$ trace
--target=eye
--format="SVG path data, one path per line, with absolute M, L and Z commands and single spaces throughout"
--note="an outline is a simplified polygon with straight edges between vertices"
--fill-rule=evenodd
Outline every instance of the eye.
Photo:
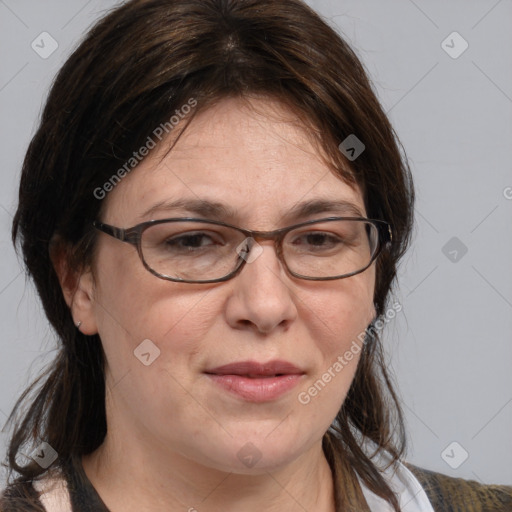
M 193 249 L 209 247 L 218 243 L 220 243 L 219 237 L 209 236 L 212 235 L 202 232 L 192 232 L 170 237 L 161 242 L 170 248 L 178 248 Z
M 196 222 L 166 222 L 154 224 L 144 231 L 142 241 L 142 250 L 147 257 L 169 258 L 174 257 L 213 256 L 227 255 L 234 252 L 235 245 L 239 237 L 237 232 L 226 227 L 207 225 Z
M 294 238 L 293 245 L 297 248 L 301 247 L 307 249 L 331 249 L 343 245 L 344 241 L 339 236 L 332 233 L 319 231 L 312 231 L 310 232 L 304 233 Z

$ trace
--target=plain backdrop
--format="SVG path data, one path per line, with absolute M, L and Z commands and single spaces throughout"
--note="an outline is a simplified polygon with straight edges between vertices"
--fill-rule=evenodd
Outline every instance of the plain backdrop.
M 409 157 L 418 195 L 413 245 L 400 268 L 399 287 L 393 295 L 404 307 L 386 327 L 385 340 L 406 416 L 409 444 L 407 460 L 427 468 L 488 483 L 512 484 L 512 271 L 512 30 L 512 2 L 508 0 L 310 0 L 310 4 L 349 40 L 366 66 L 379 97 Z M 10 241 L 10 226 L 15 209 L 20 166 L 54 75 L 90 25 L 117 2 L 107 0 L 0 0 L 0 182 L 0 308 L 2 339 L 0 343 L 0 424 L 4 424 L 17 396 L 55 354 L 55 342 L 32 285 L 26 279 Z M 57 44 L 55 51 L 44 59 L 32 47 L 45 36 L 47 53 Z M 0 434 L 0 450 L 3 457 L 7 436 L 6 432 Z

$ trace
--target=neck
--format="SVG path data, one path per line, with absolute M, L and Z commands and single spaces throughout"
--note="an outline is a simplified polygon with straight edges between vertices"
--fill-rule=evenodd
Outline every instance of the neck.
M 199 464 L 176 453 L 171 453 L 156 449 L 150 450 L 146 444 L 129 441 L 120 443 L 107 435 L 105 441 L 96 451 L 82 459 L 85 473 L 111 512 L 133 512 L 141 510 L 181 510 L 191 512 L 206 512 L 215 510 L 254 512 L 269 511 L 290 512 L 298 510 L 314 510 L 318 512 L 334 512 L 334 496 L 332 475 L 320 442 L 286 467 L 253 475 L 227 473 Z

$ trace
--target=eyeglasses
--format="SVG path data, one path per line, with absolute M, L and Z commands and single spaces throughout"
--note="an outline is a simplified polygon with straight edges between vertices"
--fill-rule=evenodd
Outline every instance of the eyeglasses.
M 387 222 L 357 217 L 330 217 L 305 222 L 269 232 L 248 230 L 218 221 L 195 218 L 176 218 L 148 221 L 126 229 L 120 228 L 96 221 L 92 223 L 95 228 L 113 237 L 136 247 L 140 258 L 146 269 L 157 277 L 172 281 L 190 283 L 209 283 L 226 281 L 237 275 L 246 263 L 254 260 L 262 250 L 256 240 L 274 240 L 277 256 L 289 273 L 295 277 L 308 280 L 331 280 L 345 278 L 362 272 L 367 269 L 380 253 L 383 247 L 392 242 L 391 227 Z

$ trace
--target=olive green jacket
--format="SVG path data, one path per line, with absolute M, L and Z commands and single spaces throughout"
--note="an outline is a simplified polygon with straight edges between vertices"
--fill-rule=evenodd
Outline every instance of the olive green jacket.
M 407 463 L 406 467 L 411 471 L 421 484 L 430 501 L 435 512 L 512 512 L 512 486 L 502 485 L 485 485 L 473 480 L 467 480 L 452 477 L 417 467 Z

